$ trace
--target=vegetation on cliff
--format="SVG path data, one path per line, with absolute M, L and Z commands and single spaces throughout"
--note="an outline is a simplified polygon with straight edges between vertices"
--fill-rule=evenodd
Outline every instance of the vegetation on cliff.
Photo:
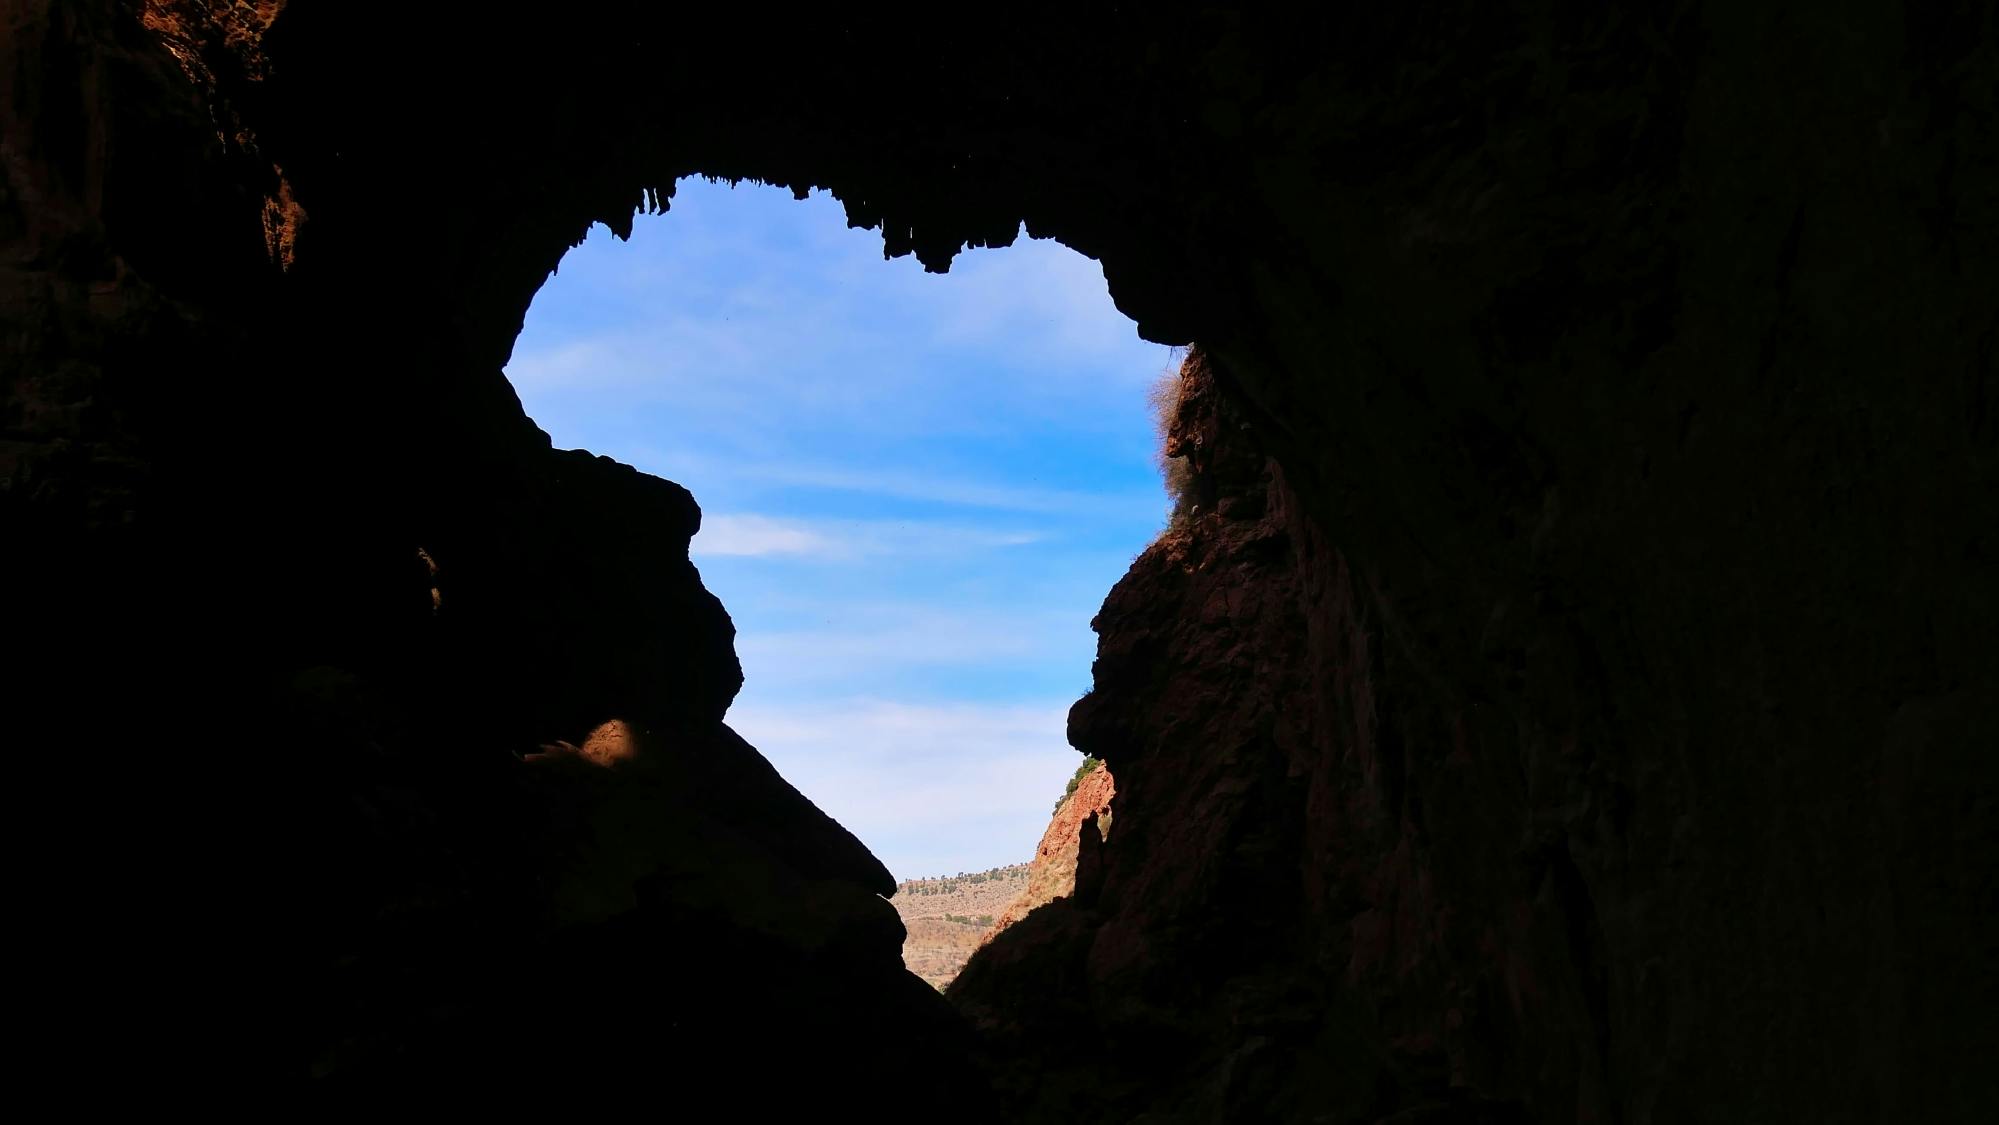
M 1186 383 L 1183 376 L 1186 353 L 1176 349 L 1175 361 L 1164 370 L 1148 390 L 1148 401 L 1152 409 L 1159 442 L 1156 460 L 1169 500 L 1169 528 L 1178 529 L 1186 526 L 1193 508 L 1192 489 L 1195 470 L 1187 448 L 1175 435 Z

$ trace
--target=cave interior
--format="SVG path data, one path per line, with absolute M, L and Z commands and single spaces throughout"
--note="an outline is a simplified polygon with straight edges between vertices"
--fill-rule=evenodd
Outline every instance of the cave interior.
M 7 0 L 0 49 L 0 314 L 8 391 L 0 444 L 23 1001 L 33 1073 L 84 1100 L 273 1098 L 368 1107 L 413 1090 L 470 1104 L 607 1094 L 746 1119 L 948 1104 L 961 1120 L 1144 1122 L 1968 1121 L 1993 1119 L 1995 814 L 1994 375 L 1999 326 L 1999 15 L 1982 4 L 1423 2 L 1313 8 L 1025 3 L 975 26 L 863 4 L 784 13 L 584 0 L 512 19 L 489 7 L 284 0 Z M 730 618 L 687 561 L 701 509 L 685 489 L 584 451 L 552 449 L 500 374 L 535 292 L 594 222 L 624 233 L 689 174 L 828 190 L 894 254 L 943 272 L 963 249 L 1049 236 L 1101 262 L 1113 298 L 1150 341 L 1195 345 L 1174 427 L 1202 499 L 1184 530 L 1146 551 L 1105 599 L 1093 688 L 1070 714 L 1070 740 L 1117 773 L 1116 838 L 1083 837 L 1075 892 L 1009 929 L 942 997 L 902 970 L 887 870 L 724 723 L 741 679 Z

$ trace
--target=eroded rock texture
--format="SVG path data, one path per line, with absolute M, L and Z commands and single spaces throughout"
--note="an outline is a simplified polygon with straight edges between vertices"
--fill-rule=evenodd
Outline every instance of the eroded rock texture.
M 1002 910 L 980 944 L 987 944 L 1042 905 L 1074 894 L 1085 822 L 1094 822 L 1100 843 L 1111 820 L 1109 812 L 1116 785 L 1107 767 L 1098 761 L 1079 777 L 1075 787 L 1059 803 L 1029 865 L 1027 886 Z
M 1166 1120 L 1373 1120 L 1406 1111 L 1419 1120 L 1536 1120 L 1535 1100 L 1574 1105 L 1583 1120 L 1607 1114 L 1601 1043 L 1574 1033 L 1603 1019 L 1602 934 L 1588 917 L 1574 859 L 1542 837 L 1493 843 L 1511 830 L 1507 807 L 1523 798 L 1522 778 L 1463 740 L 1464 718 L 1394 694 L 1404 672 L 1347 560 L 1312 526 L 1282 469 L 1260 450 L 1261 433 L 1220 392 L 1217 363 L 1197 350 L 1184 365 L 1171 443 L 1191 460 L 1188 515 L 1142 555 L 1102 608 L 1095 690 L 1071 711 L 1071 740 L 1127 777 L 1118 794 L 1115 847 L 1087 835 L 1074 894 L 1035 913 L 966 971 L 953 993 L 1000 1054 L 1007 1091 L 1052 1120 L 1109 1103 L 1114 1118 L 1166 1103 Z M 1438 760 L 1417 766 L 1398 741 L 1416 731 L 1436 740 Z M 1525 1067 L 1510 1046 L 1526 1042 L 1552 1054 Z
M 942 269 L 961 247 L 1050 234 L 1102 260 L 1115 298 L 1152 339 L 1203 344 L 1209 388 L 1189 406 L 1212 496 L 1186 534 L 1147 554 L 1105 605 L 1099 678 L 1074 731 L 1119 777 L 1113 841 L 1081 846 L 1077 894 L 1009 930 L 956 989 L 1013 1120 L 1981 1120 L 1991 1108 L 1993 973 L 1993 423 L 1999 50 L 1986 4 L 1371 4 L 1278 17 L 1181 4 L 1018 6 L 973 31 L 856 8 L 800 14 L 585 1 L 505 20 L 489 6 L 8 0 L 0 45 L 0 303 L 8 385 L 1 450 L 21 950 L 38 1072 L 80 1097 L 159 1097 L 169 1086 L 327 1100 L 425 1084 L 476 1099 L 628 1089 L 761 1111 L 852 1112 L 886 1083 L 974 1084 L 963 1023 L 897 966 L 886 874 L 722 725 L 739 679 L 728 620 L 685 559 L 699 511 L 683 490 L 583 453 L 550 450 L 499 374 L 533 292 L 594 219 L 621 229 L 691 172 L 829 187 L 895 251 Z M 716 878 L 826 903 L 814 920 L 763 916 Z M 614 719 L 636 754 L 581 752 Z

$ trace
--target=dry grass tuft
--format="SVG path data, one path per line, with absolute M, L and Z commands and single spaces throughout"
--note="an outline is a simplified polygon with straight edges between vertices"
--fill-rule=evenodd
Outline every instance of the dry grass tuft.
M 1173 361 L 1160 375 L 1148 390 L 1148 400 L 1153 412 L 1159 442 L 1157 461 L 1170 502 L 1169 529 L 1184 528 L 1190 517 L 1193 489 L 1193 470 L 1189 457 L 1171 452 L 1176 448 L 1173 436 L 1183 398 L 1185 383 L 1183 378 L 1184 350 L 1175 348 L 1172 353 Z

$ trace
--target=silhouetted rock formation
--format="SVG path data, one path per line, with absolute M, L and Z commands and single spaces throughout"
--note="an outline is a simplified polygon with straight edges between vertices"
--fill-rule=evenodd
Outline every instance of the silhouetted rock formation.
M 1999 50 L 1988 5 L 1384 3 L 1279 16 L 1177 4 L 1016 6 L 970 33 L 885 12 L 576 2 L 514 19 L 474 6 L 8 0 L 0 45 L 0 337 L 8 389 L 0 449 L 20 890 L 28 1068 L 79 1097 L 358 1097 L 423 1084 L 466 1101 L 631 1093 L 732 1103 L 740 1116 L 862 1113 L 884 1082 L 963 1090 L 975 1051 L 947 1004 L 899 968 L 887 873 L 722 724 L 740 680 L 729 621 L 685 557 L 700 514 L 685 490 L 584 453 L 551 451 L 499 374 L 535 289 L 595 219 L 621 231 L 689 172 L 830 187 L 888 246 L 941 270 L 961 247 L 1052 235 L 1101 260 L 1115 298 L 1153 340 L 1202 343 L 1209 386 L 1181 407 L 1205 490 L 1186 535 L 1151 550 L 1105 604 L 1097 685 L 1073 724 L 1120 780 L 1112 842 L 1082 832 L 1076 895 L 1009 930 L 958 986 L 1012 1120 L 1979 1121 L 1993 1111 L 1995 618 L 1992 530 Z M 761 914 L 741 883 L 824 902 L 822 922 Z M 579 752 L 612 719 L 626 725 L 632 757 Z

